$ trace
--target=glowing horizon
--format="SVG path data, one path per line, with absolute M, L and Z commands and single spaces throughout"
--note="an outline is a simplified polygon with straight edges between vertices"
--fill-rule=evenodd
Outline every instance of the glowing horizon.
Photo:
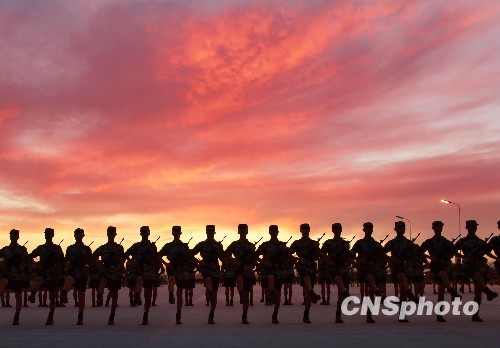
M 373 221 L 376 239 L 392 233 L 396 214 L 411 219 L 413 236 L 422 233 L 417 243 L 432 235 L 431 221 L 444 220 L 444 235 L 453 239 L 459 231 L 457 208 L 439 202 L 444 197 L 460 204 L 463 220 L 477 219 L 481 238 L 497 232 L 499 202 L 500 142 L 500 65 L 500 5 L 487 1 L 445 1 L 425 3 L 383 1 L 354 4 L 347 1 L 239 1 L 171 2 L 92 0 L 38 2 L 33 4 L 7 0 L 0 3 L 0 243 L 7 245 L 12 227 L 21 230 L 21 244 L 29 239 L 28 250 L 43 242 L 43 228 L 55 227 L 55 242 L 72 243 L 74 229 L 81 226 L 86 232 L 85 242 L 95 246 L 106 240 L 106 226 L 115 225 L 126 247 L 139 239 L 139 226 L 150 225 L 152 241 L 161 235 L 160 245 L 168 240 L 172 225 L 182 225 L 185 241 L 194 236 L 192 244 L 204 238 L 205 224 L 215 224 L 220 238 L 227 234 L 225 245 L 236 238 L 237 223 L 248 223 L 250 241 L 258 240 L 272 223 L 280 225 L 280 239 L 297 238 L 299 223 L 310 222 L 312 238 L 330 231 L 332 222 L 342 222 L 345 238 L 360 237 L 363 222 Z

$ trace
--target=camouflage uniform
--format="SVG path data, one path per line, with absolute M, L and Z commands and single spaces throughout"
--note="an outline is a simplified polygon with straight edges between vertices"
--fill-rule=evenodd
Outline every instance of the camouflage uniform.
M 40 257 L 41 275 L 44 281 L 42 286 L 49 291 L 55 291 L 59 280 L 63 278 L 64 262 L 64 255 L 60 246 L 53 243 L 46 243 L 37 247 L 30 255 L 31 258 Z
M 319 257 L 320 251 L 318 242 L 309 238 L 305 238 L 303 237 L 293 242 L 290 248 L 290 252 L 296 254 L 299 259 L 296 264 L 296 268 L 298 273 L 301 278 L 302 285 L 303 285 L 303 281 L 306 276 L 309 276 L 311 280 L 311 285 L 315 284 L 316 280 L 316 276 L 317 268 L 316 262 Z
M 264 257 L 260 263 L 260 268 L 262 271 L 262 279 L 261 281 L 264 287 L 267 287 L 267 276 L 273 275 L 275 280 L 275 289 L 279 290 L 286 279 L 287 264 L 286 262 L 288 251 L 285 243 L 278 240 L 274 241 L 269 240 L 261 244 L 256 251 L 256 255 L 261 255 Z
M 125 258 L 123 246 L 115 242 L 107 242 L 107 243 L 97 248 L 94 252 L 94 256 L 97 258 L 101 258 L 104 271 L 103 269 L 102 275 L 106 278 L 107 282 L 107 287 L 110 291 L 117 292 L 121 287 L 121 282 L 122 276 L 124 272 L 124 262 Z
M 30 268 L 30 262 L 26 247 L 20 245 L 16 243 L 11 243 L 10 245 L 5 247 L 0 250 L 0 257 L 4 257 L 5 267 L 4 275 L 0 278 L 8 278 L 8 283 L 7 288 L 16 293 L 22 292 L 22 291 L 25 286 L 25 278 Z
M 328 258 L 327 257 L 328 271 L 329 269 L 331 280 L 338 276 L 342 278 L 345 287 L 349 288 L 350 280 L 349 276 L 350 274 L 349 270 L 353 260 L 353 256 L 350 250 L 349 242 L 340 237 L 336 237 L 332 239 L 326 240 L 321 249 L 323 253 L 327 254 Z
M 385 267 L 380 260 L 386 258 L 382 245 L 373 238 L 371 237 L 366 237 L 359 240 L 353 245 L 352 251 L 354 254 L 358 254 L 357 271 L 358 269 L 358 278 L 361 283 L 367 283 L 367 276 L 371 274 L 375 279 L 377 283 L 385 282 Z
M 404 273 L 408 279 L 411 279 L 412 271 L 412 263 L 414 254 L 413 251 L 413 243 L 409 239 L 404 236 L 396 236 L 395 238 L 386 243 L 387 244 L 383 247 L 385 252 L 391 252 L 392 257 L 390 263 L 391 271 L 391 275 L 393 283 L 398 283 L 397 274 Z
M 463 269 L 464 275 L 468 282 L 474 273 L 479 272 L 487 282 L 489 268 L 487 263 L 487 259 L 483 256 L 492 250 L 491 246 L 483 240 L 475 235 L 468 234 L 468 235 L 457 242 L 455 246 L 457 250 L 461 250 L 465 256 L 463 259 Z
M 143 279 L 143 287 L 150 290 L 153 286 L 153 282 L 156 272 L 157 252 L 157 248 L 155 244 L 147 240 L 135 243 L 126 251 L 125 255 L 131 255 L 133 259 L 137 262 L 136 276 L 141 276 Z
M 75 243 L 67 248 L 65 260 L 69 263 L 69 268 L 66 275 L 73 277 L 75 280 L 74 286 L 75 290 L 82 292 L 86 291 L 88 280 L 88 268 L 91 263 L 93 258 L 91 249 L 87 246 L 82 243 Z
M 192 260 L 193 258 L 187 244 L 179 240 L 175 240 L 165 244 L 159 252 L 159 256 L 166 256 L 170 262 L 169 266 L 167 268 L 167 272 L 169 276 L 174 276 L 175 278 L 177 287 L 181 289 L 189 288 L 188 283 L 191 277 L 192 265 Z
M 212 241 L 206 240 L 198 243 L 192 250 L 192 254 L 195 255 L 200 254 L 203 261 L 199 263 L 198 269 L 204 279 L 211 276 L 212 282 L 212 289 L 217 290 L 219 286 L 219 283 L 222 277 L 222 273 L 219 266 L 219 260 L 224 261 L 224 252 L 222 244 L 219 242 L 214 240 Z
M 257 260 L 257 255 L 255 251 L 255 245 L 247 240 L 238 240 L 231 243 L 226 250 L 227 255 L 234 255 L 236 262 L 236 267 L 235 272 L 236 276 L 242 276 L 244 280 L 244 291 L 251 291 L 251 286 L 256 284 L 256 280 L 254 270 Z
M 436 235 L 423 242 L 420 248 L 422 252 L 428 252 L 431 257 L 430 270 L 433 276 L 433 281 L 440 284 L 441 282 L 439 275 L 440 272 L 443 271 L 451 278 L 451 274 L 452 264 L 451 260 L 455 254 L 455 245 L 450 241 L 444 237 Z

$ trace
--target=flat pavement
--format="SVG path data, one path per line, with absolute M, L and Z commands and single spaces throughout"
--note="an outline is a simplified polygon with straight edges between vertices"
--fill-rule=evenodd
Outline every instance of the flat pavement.
M 484 301 L 480 311 L 483 323 L 472 322 L 469 316 L 446 315 L 447 323 L 437 323 L 434 316 L 409 316 L 410 323 L 399 323 L 396 316 L 375 316 L 376 324 L 367 324 L 363 316 L 355 315 L 350 317 L 344 316 L 344 324 L 334 324 L 335 307 L 316 304 L 311 308 L 311 324 L 302 323 L 303 307 L 300 300 L 301 288 L 294 284 L 293 306 L 281 306 L 278 325 L 271 324 L 272 307 L 260 303 L 260 288 L 255 286 L 255 304 L 249 311 L 250 326 L 241 324 L 241 308 L 236 294 L 234 307 L 226 307 L 223 289 L 219 289 L 218 306 L 215 316 L 216 325 L 207 325 L 208 308 L 205 304 L 202 285 L 196 285 L 194 300 L 194 307 L 183 307 L 183 325 L 175 325 L 175 305 L 168 304 L 168 292 L 165 286 L 159 288 L 157 306 L 151 309 L 148 326 L 141 325 L 143 311 L 141 307 L 130 308 L 128 304 L 128 289 L 121 290 L 114 326 L 108 326 L 109 307 L 91 308 L 90 291 L 87 291 L 87 306 L 83 326 L 76 326 L 77 312 L 70 295 L 70 303 L 64 308 L 56 308 L 54 326 L 44 326 L 49 308 L 38 308 L 35 303 L 21 310 L 21 326 L 11 326 L 14 308 L 0 308 L 0 347 L 156 347 L 261 347 L 265 345 L 269 347 L 385 347 L 500 347 L 500 296 L 491 302 Z M 437 295 L 433 295 L 431 286 L 426 286 L 427 300 L 437 301 Z M 472 294 L 465 293 L 463 302 L 472 300 Z M 353 287 L 350 294 L 359 295 L 359 288 Z M 500 285 L 491 288 L 500 293 Z M 388 283 L 389 295 L 393 286 Z M 337 296 L 334 290 L 332 300 Z

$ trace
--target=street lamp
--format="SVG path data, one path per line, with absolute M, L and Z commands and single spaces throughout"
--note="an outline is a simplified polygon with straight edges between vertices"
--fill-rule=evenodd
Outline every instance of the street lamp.
M 446 204 L 453 204 L 457 206 L 458 207 L 458 211 L 459 227 L 459 232 L 461 235 L 461 208 L 459 204 L 458 203 L 447 200 L 442 199 L 441 202 L 445 203 Z
M 396 218 L 397 218 L 408 221 L 410 226 L 410 241 L 412 237 L 412 234 L 411 221 L 408 219 L 404 217 L 400 216 L 396 216 Z

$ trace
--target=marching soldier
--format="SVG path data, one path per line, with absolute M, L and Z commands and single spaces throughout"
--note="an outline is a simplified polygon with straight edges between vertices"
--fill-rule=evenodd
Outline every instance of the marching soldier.
M 327 256 L 326 260 L 329 267 L 328 268 L 331 278 L 338 289 L 338 297 L 335 323 L 343 323 L 341 316 L 341 307 L 343 299 L 348 296 L 349 286 L 350 282 L 349 275 L 349 269 L 352 263 L 353 259 L 349 243 L 341 237 L 342 230 L 342 226 L 339 222 L 332 224 L 332 231 L 334 234 L 334 238 L 325 241 L 320 251 Z
M 357 241 L 352 248 L 352 252 L 356 255 L 356 263 L 358 271 L 358 278 L 362 287 L 366 284 L 368 285 L 368 295 L 373 301 L 375 296 L 380 296 L 381 294 L 377 286 L 377 277 L 379 277 L 382 272 L 380 268 L 380 258 L 384 258 L 386 257 L 381 244 L 372 237 L 373 231 L 373 225 L 370 221 L 363 224 L 363 230 L 365 234 L 364 238 Z M 368 310 L 367 317 L 367 323 L 376 323 L 372 317 L 372 313 Z
M 429 253 L 430 265 L 430 270 L 433 277 L 433 282 L 438 283 L 438 301 L 444 301 L 444 294 L 446 288 L 451 295 L 452 300 L 457 297 L 461 298 L 453 287 L 450 281 L 451 268 L 452 264 L 451 260 L 455 254 L 455 247 L 453 243 L 441 235 L 442 234 L 444 223 L 441 221 L 434 221 L 432 224 L 432 228 L 434 232 L 434 236 L 424 241 L 420 247 L 421 251 Z M 447 322 L 442 315 L 437 315 L 437 322 Z
M 118 297 L 118 293 L 121 288 L 121 281 L 124 270 L 125 255 L 123 246 L 115 242 L 114 240 L 117 234 L 117 229 L 113 226 L 109 226 L 107 230 L 108 243 L 102 245 L 95 250 L 94 253 L 95 259 L 100 258 L 103 266 L 103 274 L 105 277 L 105 282 L 100 282 L 98 290 L 98 298 L 103 299 L 104 287 L 107 287 L 111 298 L 111 310 L 107 325 L 114 325 L 115 314 L 117 306 Z
M 284 279 L 285 281 L 284 266 L 284 262 L 287 256 L 287 249 L 286 244 L 278 239 L 279 230 L 277 225 L 270 225 L 269 228 L 270 240 L 261 244 L 256 251 L 257 255 L 262 255 L 262 259 L 260 263 L 260 267 L 262 271 L 262 282 L 265 282 L 269 292 L 269 297 L 273 300 L 274 308 L 272 316 L 272 324 L 279 324 L 278 317 L 278 313 L 281 301 L 281 289 Z
M 250 294 L 251 288 L 255 282 L 254 270 L 257 259 L 255 252 L 255 245 L 247 240 L 248 230 L 247 224 L 238 224 L 238 234 L 240 235 L 240 239 L 231 243 L 226 250 L 226 255 L 230 256 L 234 255 L 236 267 L 235 271 L 237 287 L 243 305 L 242 324 L 249 324 L 247 317 L 250 299 Z
M 77 325 L 83 325 L 83 314 L 85 307 L 85 296 L 88 280 L 88 268 L 92 262 L 93 257 L 91 249 L 83 243 L 84 230 L 78 227 L 74 232 L 74 236 L 76 243 L 68 247 L 66 253 L 65 260 L 67 264 L 67 274 L 62 292 L 61 293 L 61 303 L 68 303 L 67 294 L 71 287 L 74 287 L 78 294 L 78 300 L 79 310 L 78 314 Z
M 57 281 L 63 276 L 64 262 L 64 255 L 60 246 L 52 242 L 54 235 L 54 229 L 50 228 L 45 228 L 45 235 L 46 243 L 36 247 L 29 256 L 32 258 L 40 257 L 41 272 L 41 276 L 35 280 L 35 291 L 30 295 L 34 299 L 37 290 L 41 286 L 49 292 L 49 314 L 45 325 L 54 325 L 55 300 L 57 288 Z
M 149 240 L 150 231 L 149 226 L 142 226 L 140 229 L 141 241 L 134 244 L 125 252 L 125 258 L 132 257 L 137 263 L 137 270 L 135 298 L 135 302 L 136 304 L 141 302 L 140 295 L 144 287 L 144 311 L 142 325 L 148 325 L 148 317 L 151 305 L 152 289 L 155 271 L 155 266 L 157 259 L 157 250 L 156 245 Z
M 394 239 L 390 240 L 384 247 L 384 252 L 391 252 L 390 264 L 392 280 L 399 295 L 401 301 L 406 301 L 407 297 L 411 301 L 417 302 L 417 298 L 415 296 L 409 289 L 409 281 L 411 278 L 412 271 L 413 249 L 413 244 L 409 239 L 404 236 L 407 227 L 403 221 L 396 221 L 394 230 L 396 231 L 397 235 Z M 405 318 L 398 321 L 407 323 L 410 322 Z
M 290 248 L 290 252 L 297 255 L 298 259 L 296 266 L 298 272 L 301 279 L 301 285 L 303 286 L 305 298 L 304 302 L 305 306 L 303 321 L 305 323 L 311 323 L 309 315 L 311 303 L 316 303 L 321 297 L 314 292 L 313 288 L 316 281 L 316 276 L 317 268 L 316 263 L 320 255 L 319 244 L 317 241 L 313 240 L 309 237 L 310 232 L 310 228 L 309 224 L 305 223 L 300 225 L 301 238 L 293 242 Z
M 483 240 L 475 235 L 476 234 L 478 223 L 474 220 L 466 220 L 466 228 L 468 232 L 467 236 L 459 240 L 456 244 L 456 250 L 462 252 L 464 256 L 458 255 L 463 258 L 464 273 L 467 278 L 471 278 L 474 283 L 474 301 L 481 305 L 483 291 L 487 296 L 487 300 L 491 301 L 499 295 L 487 287 L 488 273 L 488 269 L 487 260 L 484 255 L 495 258 L 490 252 L 492 248 Z M 472 321 L 479 322 L 484 321 L 479 317 L 479 313 L 477 313 L 472 316 Z
M 182 324 L 181 318 L 181 314 L 183 302 L 183 293 L 187 286 L 187 281 L 189 277 L 190 265 L 191 262 L 191 267 L 194 259 L 186 243 L 182 242 L 180 238 L 181 234 L 181 226 L 172 226 L 172 234 L 174 240 L 164 245 L 158 254 L 161 257 L 166 256 L 170 262 L 169 267 L 169 274 L 174 277 L 174 280 L 177 286 L 176 296 L 177 300 L 176 325 Z
M 30 261 L 29 256 L 25 247 L 18 244 L 19 234 L 19 230 L 13 229 L 9 232 L 11 243 L 0 250 L 0 257 L 4 258 L 4 276 L 0 280 L 0 294 L 3 295 L 6 287 L 15 294 L 15 312 L 12 325 L 19 325 L 19 318 L 22 305 L 22 295 L 25 275 L 28 271 L 30 266 Z
M 219 265 L 219 259 L 221 262 L 225 259 L 224 250 L 222 244 L 214 239 L 215 233 L 215 225 L 207 225 L 206 230 L 207 240 L 198 243 L 192 250 L 193 257 L 200 253 L 202 259 L 198 268 L 203 278 L 206 291 L 205 293 L 210 305 L 210 311 L 208 319 L 208 324 L 215 324 L 214 317 L 217 301 L 217 293 L 221 277 L 221 273 Z

